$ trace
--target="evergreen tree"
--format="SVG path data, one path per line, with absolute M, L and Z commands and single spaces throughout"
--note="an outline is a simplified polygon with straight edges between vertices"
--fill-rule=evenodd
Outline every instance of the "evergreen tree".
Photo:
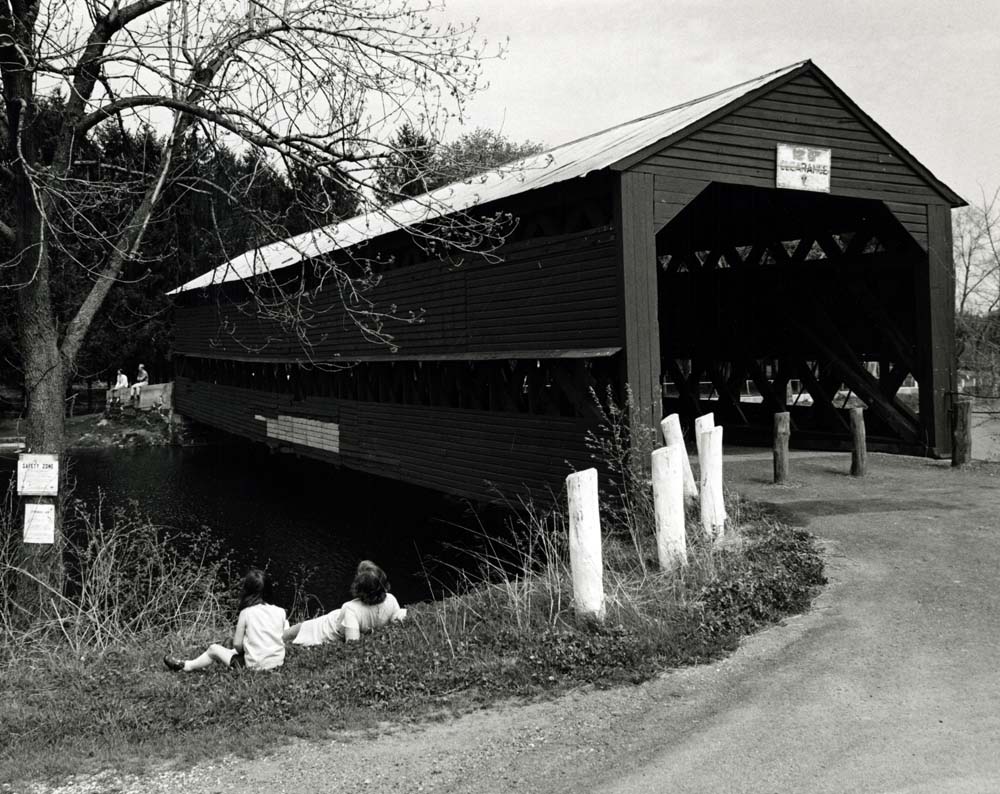
M 376 163 L 375 168 L 377 173 L 376 190 L 378 200 L 385 204 L 391 204 L 409 197 L 414 197 L 426 193 L 431 183 L 436 181 L 432 170 L 434 166 L 435 147 L 433 141 L 407 122 L 402 125 L 390 140 L 385 153 Z

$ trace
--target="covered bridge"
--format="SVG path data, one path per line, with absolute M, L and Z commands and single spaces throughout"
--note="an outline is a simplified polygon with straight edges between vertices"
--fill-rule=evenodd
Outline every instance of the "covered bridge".
M 949 411 L 955 383 L 953 276 L 950 210 L 965 203 L 867 115 L 809 60 L 552 149 L 508 169 L 434 191 L 444 205 L 458 211 L 512 213 L 520 222 L 495 259 L 467 259 L 461 267 L 429 256 L 398 225 L 425 219 L 427 203 L 404 201 L 385 216 L 356 218 L 245 254 L 175 290 L 176 409 L 195 420 L 299 454 L 477 499 L 526 488 L 536 494 L 559 488 L 568 468 L 592 465 L 586 436 L 601 420 L 590 391 L 620 399 L 630 385 L 635 420 L 651 426 L 674 410 L 688 421 L 710 409 L 727 428 L 727 440 L 768 441 L 774 411 L 791 410 L 793 445 L 836 449 L 850 441 L 845 405 L 850 394 L 865 402 L 870 448 L 933 456 L 950 454 Z M 341 307 L 337 289 L 320 296 L 306 352 L 275 323 L 255 316 L 245 282 L 264 268 L 294 274 L 313 256 L 336 256 L 359 245 L 391 257 L 373 299 L 424 312 L 422 323 L 389 325 L 397 350 L 365 341 Z M 901 398 L 902 384 L 919 384 L 919 401 Z

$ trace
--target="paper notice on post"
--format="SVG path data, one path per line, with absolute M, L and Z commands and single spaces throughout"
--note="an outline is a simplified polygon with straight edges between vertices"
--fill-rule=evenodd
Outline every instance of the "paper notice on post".
M 24 543 L 50 544 L 54 543 L 55 511 L 55 506 L 50 504 L 38 504 L 30 503 L 25 505 L 23 540 Z

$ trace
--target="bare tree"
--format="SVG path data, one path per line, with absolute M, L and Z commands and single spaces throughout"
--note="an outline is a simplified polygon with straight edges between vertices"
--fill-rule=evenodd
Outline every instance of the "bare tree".
M 1000 281 L 1000 188 L 991 195 L 983 191 L 979 202 L 962 208 L 955 213 L 953 224 L 953 241 L 956 276 L 956 328 L 960 366 L 975 371 L 979 383 L 977 390 L 985 396 L 992 396 L 1000 382 Z
M 122 279 L 137 277 L 152 263 L 142 245 L 172 181 L 207 193 L 222 189 L 184 171 L 177 151 L 194 130 L 206 151 L 215 146 L 254 148 L 271 166 L 319 176 L 310 186 L 312 207 L 323 210 L 327 185 L 352 189 L 365 201 L 372 195 L 373 163 L 393 152 L 381 142 L 402 118 L 433 132 L 461 113 L 464 100 L 476 91 L 482 47 L 473 43 L 474 27 L 435 23 L 436 2 L 416 6 L 405 0 L 11 0 L 0 7 L 0 67 L 6 104 L 7 155 L 0 169 L 12 200 L 11 212 L 0 224 L 0 239 L 8 252 L 0 270 L 0 287 L 16 291 L 18 336 L 28 397 L 26 443 L 31 452 L 64 453 L 64 393 L 83 341 L 110 290 Z M 380 317 L 369 302 L 356 300 L 359 286 L 376 280 L 369 262 L 352 268 L 324 259 L 309 287 L 260 274 L 250 285 L 256 311 L 268 313 L 294 327 L 316 283 L 331 283 L 352 301 L 351 317 L 377 340 Z M 88 144 L 108 123 L 124 128 L 148 123 L 164 131 L 154 151 L 102 188 Z M 58 528 L 54 547 L 24 545 L 24 581 L 18 599 L 30 614 L 39 608 L 46 587 L 59 587 L 62 569 Z M 59 318 L 51 301 L 55 255 L 71 262 L 82 244 L 102 252 L 99 267 L 77 260 L 88 276 L 71 313 Z M 36 96 L 58 90 L 66 99 L 55 125 L 40 126 Z M 472 247 L 489 238 L 491 225 L 470 219 L 449 244 Z M 281 239 L 288 233 L 274 218 L 260 217 L 256 238 Z M 432 224 L 414 232 L 433 238 L 444 232 Z M 451 231 L 463 222 L 450 218 Z

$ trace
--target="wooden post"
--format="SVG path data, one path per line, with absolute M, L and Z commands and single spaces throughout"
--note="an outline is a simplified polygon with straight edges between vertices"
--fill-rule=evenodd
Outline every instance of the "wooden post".
M 723 482 L 723 426 L 715 426 L 712 430 L 710 453 L 710 459 L 711 467 L 710 472 L 714 497 L 712 503 L 714 513 L 712 521 L 716 539 L 721 539 L 724 532 L 725 522 L 728 516 L 725 508 Z
M 790 414 L 786 412 L 776 412 L 774 416 L 773 469 L 774 483 L 783 483 L 788 479 L 789 463 Z
M 950 395 L 957 383 L 955 340 L 955 292 L 951 208 L 946 204 L 928 204 L 927 209 L 927 257 L 915 261 L 916 338 L 919 361 L 915 376 L 919 385 L 919 420 L 928 444 L 937 456 L 949 455 L 951 442 L 949 409 Z
M 710 412 L 695 419 L 695 433 L 700 473 L 699 478 L 704 470 L 703 453 L 703 434 L 708 431 L 714 428 L 714 414 Z
M 723 494 L 722 479 L 722 445 L 723 431 L 721 427 L 704 428 L 698 437 L 700 457 L 699 472 L 701 501 L 700 506 L 701 523 L 706 536 L 717 540 L 722 536 L 726 517 Z
M 592 468 L 568 475 L 566 479 L 569 516 L 569 546 L 576 616 L 588 621 L 602 622 L 605 614 L 602 551 L 599 514 L 598 475 L 596 469 Z
M 711 502 L 711 494 L 707 493 L 705 488 L 706 474 L 708 470 L 707 449 L 710 432 L 714 426 L 714 413 L 709 413 L 696 417 L 694 426 L 699 468 L 699 474 L 698 479 L 700 487 L 700 514 L 703 530 L 706 536 L 711 536 L 711 522 L 710 517 L 712 513 Z
M 864 408 L 857 407 L 850 409 L 850 422 L 853 445 L 851 471 L 851 475 L 860 477 L 866 474 L 866 438 L 864 420 Z
M 971 416 L 972 412 L 972 400 L 958 400 L 953 403 L 952 410 L 952 467 L 960 467 L 967 464 L 972 458 Z
M 666 416 L 660 423 L 661 432 L 666 446 L 678 445 L 682 453 L 682 461 L 684 494 L 686 498 L 694 499 L 698 498 L 698 490 L 691 466 L 680 425 L 679 417 L 677 413 Z
M 656 237 L 654 178 L 652 174 L 624 171 L 619 173 L 614 193 L 614 214 L 618 252 L 620 325 L 625 343 L 624 359 L 626 380 L 631 390 L 631 420 L 634 427 L 647 427 L 655 431 L 662 414 L 662 389 L 660 383 L 660 361 L 658 306 L 658 269 L 656 255 Z
M 686 457 L 686 450 L 682 444 L 672 444 L 654 451 L 651 456 L 651 461 L 658 558 L 660 566 L 665 571 L 687 563 L 684 497 L 684 474 L 683 461 Z

